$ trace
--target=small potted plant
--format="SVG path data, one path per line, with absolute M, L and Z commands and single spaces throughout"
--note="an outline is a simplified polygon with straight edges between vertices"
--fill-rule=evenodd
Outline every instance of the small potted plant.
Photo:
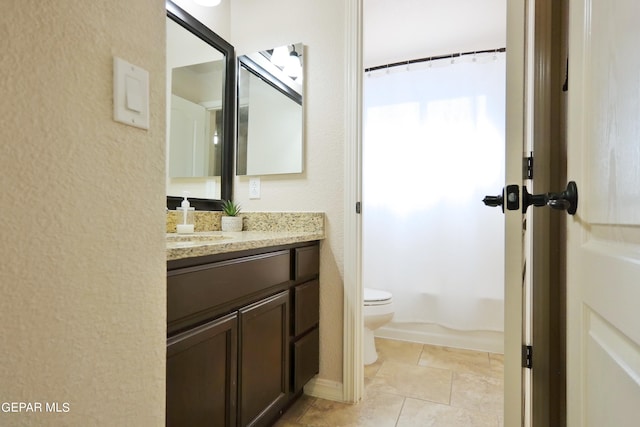
M 243 225 L 243 218 L 239 215 L 241 211 L 241 206 L 231 200 L 227 200 L 223 202 L 222 209 L 223 215 L 221 219 L 221 230 L 224 232 L 233 232 L 242 231 Z

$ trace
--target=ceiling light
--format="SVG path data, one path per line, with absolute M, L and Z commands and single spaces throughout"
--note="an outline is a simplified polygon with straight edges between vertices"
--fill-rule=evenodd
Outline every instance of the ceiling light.
M 221 2 L 221 0 L 194 0 L 195 3 L 201 6 L 208 7 L 214 7 L 220 4 Z

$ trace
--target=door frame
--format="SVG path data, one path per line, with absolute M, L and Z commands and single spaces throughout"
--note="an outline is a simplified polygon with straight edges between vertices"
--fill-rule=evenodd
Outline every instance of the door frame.
M 360 401 L 363 395 L 364 371 L 362 364 L 363 345 L 362 340 L 363 317 L 362 312 L 362 230 L 361 215 L 356 212 L 356 205 L 361 202 L 362 188 L 362 56 L 363 0 L 346 0 L 345 5 L 346 34 L 345 39 L 345 109 L 344 224 L 343 361 L 343 401 L 354 403 Z M 527 0 L 507 1 L 507 21 L 506 142 L 506 164 L 505 183 L 519 183 L 523 181 L 521 165 L 526 134 L 527 114 L 533 114 L 525 108 L 528 94 L 525 85 L 527 81 L 527 33 L 531 26 L 527 9 L 531 3 Z M 504 425 L 523 425 L 524 419 L 522 364 L 523 324 L 524 304 L 522 282 L 524 261 L 522 233 L 505 233 L 505 340 Z M 520 211 L 505 211 L 505 230 L 522 230 L 522 218 Z M 544 84 L 544 67 L 549 66 L 545 60 L 550 45 L 546 44 L 546 50 L 537 53 L 542 59 L 533 77 Z M 552 31 L 551 27 L 545 27 L 547 31 Z M 543 280 L 539 274 L 536 280 Z
M 343 402 L 356 403 L 362 399 L 364 390 L 363 342 L 364 327 L 362 310 L 363 302 L 362 269 L 362 218 L 356 207 L 362 201 L 362 138 L 363 56 L 363 0 L 345 0 L 345 94 L 344 177 L 344 241 L 343 312 L 343 381 L 342 388 Z
M 362 284 L 362 224 L 360 214 L 356 213 L 356 205 L 361 202 L 362 188 L 362 60 L 363 0 L 345 0 L 345 97 L 344 234 L 343 321 L 343 401 L 354 403 L 361 400 L 364 387 L 364 370 L 362 364 L 363 343 Z M 520 425 L 523 416 L 521 367 L 522 321 L 522 235 L 513 241 L 505 241 L 505 273 L 505 425 Z M 516 164 L 521 164 L 524 138 L 524 94 L 526 22 L 526 0 L 507 1 L 507 120 L 506 137 L 507 145 L 512 147 L 506 157 Z M 523 217 L 517 213 L 505 215 L 505 228 L 520 229 Z M 507 171 L 506 182 L 522 182 L 522 168 L 512 168 L 511 172 Z M 508 277 L 512 286 L 507 286 Z

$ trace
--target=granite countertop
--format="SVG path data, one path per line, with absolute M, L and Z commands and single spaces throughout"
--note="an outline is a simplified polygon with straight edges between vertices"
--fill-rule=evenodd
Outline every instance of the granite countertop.
M 323 230 L 314 231 L 253 231 L 231 232 L 212 231 L 208 232 L 198 232 L 191 234 L 185 234 L 167 233 L 167 261 L 194 257 L 233 252 L 237 251 L 318 240 L 325 239 Z

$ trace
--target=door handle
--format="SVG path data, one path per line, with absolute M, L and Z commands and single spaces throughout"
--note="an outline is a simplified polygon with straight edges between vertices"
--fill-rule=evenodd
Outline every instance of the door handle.
M 548 206 L 554 209 L 561 210 L 565 210 L 571 215 L 576 214 L 578 203 L 578 190 L 575 181 L 570 181 L 565 190 L 559 193 L 532 194 L 528 192 L 526 186 L 521 187 L 523 195 L 522 212 L 526 213 L 528 207 L 532 205 L 537 207 Z M 502 195 L 492 196 L 485 196 L 483 203 L 487 206 L 495 207 L 500 206 L 504 212 L 506 199 L 506 210 L 515 210 L 519 209 L 519 187 L 516 185 L 509 185 L 503 189 Z
M 573 215 L 576 213 L 578 205 L 578 193 L 577 184 L 573 181 L 569 181 L 565 190 L 558 194 L 556 193 L 549 193 L 548 201 L 547 203 L 551 208 L 561 210 L 566 210 L 568 214 Z
M 545 205 L 557 210 L 566 210 L 568 214 L 573 215 L 576 213 L 578 204 L 578 191 L 576 183 L 574 181 L 570 181 L 565 190 L 559 193 L 550 193 L 534 195 L 529 193 L 526 188 L 526 186 L 523 186 L 523 205 L 522 210 L 524 214 L 530 205 L 538 206 L 545 206 Z

